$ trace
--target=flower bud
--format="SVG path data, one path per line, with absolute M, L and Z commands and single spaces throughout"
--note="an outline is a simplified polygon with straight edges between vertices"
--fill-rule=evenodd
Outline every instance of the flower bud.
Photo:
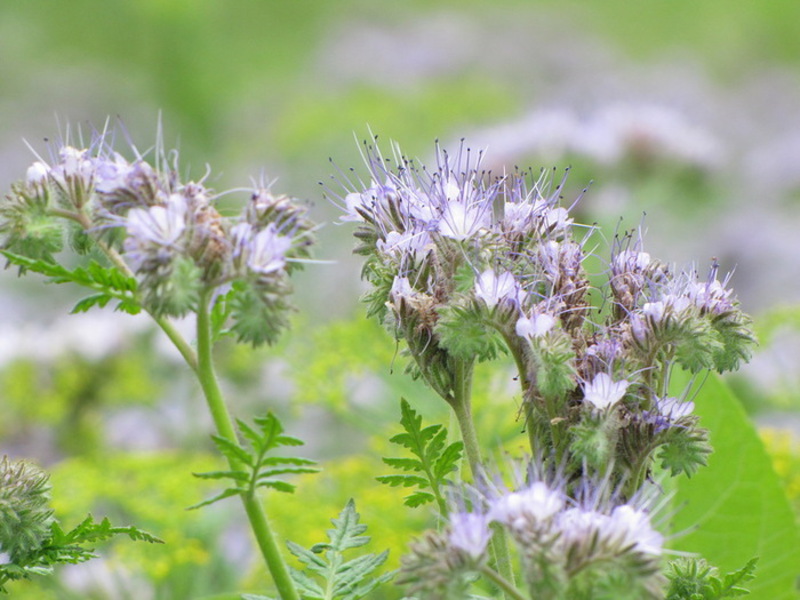
M 7 563 L 24 561 L 26 557 L 40 549 L 51 533 L 50 527 L 53 520 L 52 511 L 49 506 L 50 498 L 50 487 L 47 474 L 36 466 L 22 461 L 11 462 L 6 455 L 0 462 L 0 557 Z

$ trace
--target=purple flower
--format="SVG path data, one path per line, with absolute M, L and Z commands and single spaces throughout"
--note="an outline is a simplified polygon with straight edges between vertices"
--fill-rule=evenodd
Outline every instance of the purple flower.
M 536 312 L 534 311 L 530 317 L 522 317 L 518 319 L 515 328 L 517 335 L 531 340 L 546 335 L 556 324 L 556 319 L 549 314 Z
M 591 382 L 584 382 L 583 387 L 585 401 L 597 409 L 603 410 L 614 405 L 623 398 L 627 390 L 629 383 L 626 379 L 615 382 L 608 374 L 602 372 L 596 374 L 594 378 Z
M 450 545 L 466 554 L 476 561 L 480 560 L 485 555 L 487 546 L 492 536 L 492 532 L 489 526 L 489 521 L 486 515 L 479 513 L 458 512 L 450 515 L 449 520 L 450 531 L 449 536 Z
M 512 529 L 522 530 L 530 520 L 542 524 L 555 516 L 565 506 L 562 492 L 551 489 L 545 482 L 538 481 L 521 490 L 506 493 L 493 500 L 488 513 L 489 520 L 501 523 Z
M 633 550 L 647 554 L 658 556 L 662 553 L 663 541 L 663 536 L 652 527 L 649 515 L 645 510 L 635 508 L 627 503 L 614 508 L 610 516 L 601 529 L 602 534 L 626 547 L 631 545 Z
M 129 211 L 124 221 L 128 236 L 124 243 L 125 250 L 137 271 L 152 259 L 161 264 L 168 262 L 182 250 L 188 219 L 188 207 L 185 199 L 180 194 L 173 194 L 166 205 L 158 205 L 145 208 L 134 208 Z
M 284 268 L 286 261 L 286 253 L 292 245 L 292 241 L 289 237 L 279 234 L 274 224 L 270 224 L 260 231 L 248 223 L 242 222 L 232 228 L 232 235 L 234 242 L 234 260 L 245 266 L 248 272 L 253 273 L 260 277 L 268 276 Z
M 494 308 L 499 302 L 506 301 L 511 301 L 515 303 L 520 303 L 522 292 L 518 283 L 511 272 L 506 271 L 498 275 L 493 269 L 487 269 L 477 277 L 475 284 L 475 295 L 486 303 L 490 309 Z

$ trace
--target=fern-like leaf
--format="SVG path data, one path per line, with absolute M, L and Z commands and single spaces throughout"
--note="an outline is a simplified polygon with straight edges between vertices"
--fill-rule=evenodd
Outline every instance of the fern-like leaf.
M 104 267 L 95 261 L 90 261 L 86 267 L 80 267 L 70 270 L 56 263 L 41 259 L 35 259 L 5 251 L 1 252 L 10 263 L 18 266 L 23 271 L 30 271 L 38 273 L 48 278 L 48 284 L 73 283 L 91 289 L 94 293 L 78 302 L 72 309 L 72 313 L 85 312 L 94 307 L 105 307 L 112 299 L 118 302 L 116 309 L 131 314 L 136 314 L 142 310 L 135 297 L 137 283 L 135 279 L 126 275 L 115 267 Z
M 413 410 L 405 399 L 401 399 L 401 418 L 400 422 L 404 429 L 403 433 L 393 436 L 390 441 L 409 450 L 416 458 L 383 458 L 384 463 L 396 469 L 413 473 L 378 476 L 377 480 L 393 487 L 415 487 L 419 488 L 404 499 L 404 505 L 411 507 L 415 507 L 436 501 L 443 515 L 448 511 L 440 488 L 449 483 L 448 476 L 458 469 L 458 464 L 463 452 L 463 443 L 459 441 L 447 445 L 447 430 L 441 425 L 422 426 L 422 417 Z
M 258 488 L 267 488 L 286 493 L 292 493 L 296 486 L 275 477 L 288 474 L 297 474 L 318 472 L 315 461 L 299 457 L 267 456 L 268 453 L 280 447 L 299 446 L 304 443 L 299 439 L 283 434 L 283 427 L 279 420 L 271 412 L 263 417 L 254 418 L 254 427 L 238 419 L 237 424 L 242 437 L 247 443 L 247 448 L 237 442 L 220 436 L 211 436 L 220 453 L 227 458 L 232 469 L 193 474 L 200 479 L 228 479 L 233 485 L 214 496 L 188 508 L 196 509 L 239 494 L 252 495 Z
M 365 597 L 379 585 L 391 579 L 395 573 L 387 573 L 374 578 L 370 575 L 385 562 L 388 556 L 388 550 L 379 554 L 369 553 L 346 561 L 343 552 L 369 544 L 370 537 L 362 535 L 368 527 L 359 523 L 359 515 L 356 511 L 354 502 L 351 498 L 337 519 L 331 520 L 335 528 L 327 530 L 329 542 L 319 543 L 307 549 L 292 542 L 287 543 L 289 550 L 306 568 L 302 571 L 292 568 L 291 573 L 299 592 L 307 600 L 358 600 Z

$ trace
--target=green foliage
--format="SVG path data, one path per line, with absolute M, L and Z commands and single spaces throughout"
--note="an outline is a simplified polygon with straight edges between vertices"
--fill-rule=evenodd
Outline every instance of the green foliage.
M 258 288 L 254 283 L 243 281 L 235 281 L 233 285 L 232 294 L 225 300 L 229 305 L 229 313 L 233 321 L 230 330 L 236 337 L 239 342 L 248 343 L 255 347 L 265 344 L 274 344 L 282 331 L 288 328 L 289 324 L 287 313 L 290 307 L 282 294 L 272 294 Z
M 667 577 L 670 581 L 667 593 L 666 600 L 716 600 L 749 595 L 749 591 L 739 585 L 753 579 L 758 559 L 754 558 L 749 561 L 740 569 L 734 572 L 726 574 L 721 580 L 718 576 L 717 569 L 707 564 L 703 559 L 685 558 L 670 563 L 666 573 Z
M 661 468 L 669 471 L 673 477 L 683 473 L 690 477 L 696 473 L 699 467 L 707 465 L 708 456 L 713 451 L 707 440 L 707 433 L 704 429 L 677 425 L 669 428 L 665 431 L 663 444 L 659 449 L 658 458 L 661 462 Z
M 52 521 L 50 536 L 39 547 L 22 558 L 6 564 L 0 564 L 0 592 L 9 592 L 4 584 L 9 581 L 29 578 L 34 575 L 43 575 L 51 573 L 54 566 L 60 564 L 76 564 L 85 562 L 97 556 L 94 552 L 94 545 L 118 535 L 125 535 L 134 541 L 144 541 L 150 543 L 164 543 L 160 539 L 134 526 L 114 527 L 106 517 L 98 524 L 90 514 L 72 530 L 65 532 L 56 521 Z
M 576 374 L 574 362 L 575 356 L 571 338 L 562 329 L 554 329 L 541 338 L 534 339 L 530 348 L 537 370 L 536 376 L 537 388 L 543 397 L 551 399 L 561 399 L 576 386 Z
M 487 324 L 478 307 L 474 304 L 462 305 L 453 303 L 445 305 L 438 309 L 439 319 L 434 330 L 440 337 L 440 345 L 456 358 L 463 360 L 471 360 L 476 359 L 481 362 L 496 359 L 500 352 L 505 352 L 505 347 L 497 331 Z
M 236 421 L 242 436 L 249 442 L 250 450 L 245 449 L 236 442 L 220 436 L 211 436 L 220 452 L 234 465 L 239 467 L 224 471 L 215 471 L 193 474 L 200 479 L 230 479 L 235 485 L 213 497 L 190 507 L 196 509 L 235 495 L 253 495 L 258 488 L 268 488 L 287 493 L 293 493 L 296 485 L 274 478 L 279 475 L 291 474 L 314 473 L 319 470 L 310 466 L 316 462 L 303 458 L 274 456 L 266 456 L 270 451 L 283 446 L 299 446 L 304 444 L 301 440 L 283 434 L 283 427 L 279 420 L 271 412 L 263 417 L 254 418 L 256 429 L 240 420 Z
M 405 498 L 404 504 L 410 507 L 416 507 L 436 500 L 442 515 L 447 511 L 441 488 L 449 483 L 447 476 L 458 469 L 458 464 L 463 452 L 463 442 L 459 441 L 447 444 L 447 429 L 439 424 L 422 427 L 422 417 L 412 409 L 406 399 L 401 399 L 401 422 L 405 432 L 394 436 L 389 441 L 406 448 L 417 458 L 383 458 L 384 463 L 399 470 L 415 473 L 378 476 L 376 480 L 394 487 L 409 487 L 418 486 L 417 490 Z
M 755 344 L 756 340 L 751 328 L 751 319 L 743 313 L 736 311 L 730 313 L 712 317 L 711 324 L 721 342 L 721 348 L 715 354 L 714 358 L 715 368 L 719 372 L 738 370 L 740 363 L 749 361 L 752 354 L 752 348 Z
M 359 515 L 356 511 L 354 502 L 351 498 L 337 519 L 332 520 L 334 528 L 327 531 L 329 542 L 319 543 L 308 549 L 292 542 L 287 542 L 290 552 L 294 555 L 305 565 L 307 570 L 300 571 L 292 568 L 291 573 L 301 595 L 307 600 L 357 600 L 365 597 L 379 585 L 390 580 L 394 574 L 390 572 L 371 579 L 372 572 L 384 563 L 388 556 L 388 550 L 378 554 L 365 554 L 351 560 L 345 561 L 344 552 L 368 544 L 371 538 L 362 535 L 368 527 L 359 523 Z M 318 584 L 318 578 L 322 578 L 323 585 Z
M 91 515 L 87 517 L 72 530 L 65 532 L 54 517 L 50 504 L 50 487 L 47 473 L 30 464 L 21 461 L 12 463 L 5 456 L 0 466 L 0 553 L 0 592 L 7 592 L 5 583 L 52 572 L 53 566 L 66 563 L 75 564 L 94 558 L 94 544 L 120 534 L 126 535 L 135 541 L 146 541 L 152 543 L 162 543 L 159 539 L 135 527 L 113 527 L 107 517 L 97 524 Z
M 723 570 L 732 570 L 754 555 L 759 555 L 759 574 L 750 587 L 755 598 L 789 598 L 795 590 L 796 569 L 800 561 L 800 542 L 795 517 L 758 435 L 733 394 L 717 376 L 711 375 L 694 403 L 702 425 L 708 430 L 714 453 L 709 457 L 707 466 L 690 479 L 678 478 L 668 480 L 665 485 L 674 485 L 673 505 L 680 508 L 672 519 L 671 531 L 689 533 L 676 537 L 671 544 L 674 549 L 698 554 Z M 676 389 L 682 389 L 684 384 L 677 375 L 672 379 Z
M 48 474 L 32 464 L 22 461 L 11 461 L 5 455 L 0 463 L 0 552 L 6 555 L 7 561 L 24 564 L 38 552 L 49 534 L 54 515 L 50 507 L 51 491 Z
M 140 307 L 135 297 L 137 286 L 136 280 L 121 273 L 118 269 L 111 267 L 104 267 L 95 261 L 90 261 L 86 267 L 78 267 L 72 270 L 55 263 L 40 259 L 35 259 L 5 251 L 1 253 L 8 259 L 9 263 L 18 266 L 23 272 L 28 270 L 41 274 L 48 278 L 47 282 L 57 284 L 71 282 L 92 289 L 95 293 L 81 300 L 72 308 L 72 313 L 85 312 L 95 306 L 104 307 L 112 300 L 118 300 L 116 310 L 132 314 L 136 314 L 140 311 Z

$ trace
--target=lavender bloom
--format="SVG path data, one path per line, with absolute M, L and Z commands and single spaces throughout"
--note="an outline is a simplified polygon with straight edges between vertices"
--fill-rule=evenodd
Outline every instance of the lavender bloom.
M 41 161 L 36 161 L 26 170 L 26 184 L 29 186 L 40 186 L 45 184 L 50 171 L 50 167 Z
M 259 232 L 250 223 L 240 223 L 232 228 L 231 234 L 233 241 L 233 259 L 238 264 L 248 273 L 254 274 L 259 278 L 265 278 L 283 269 L 286 263 L 286 252 L 290 249 L 292 242 L 291 238 L 279 234 L 273 223 Z
M 531 520 L 535 523 L 543 523 L 554 517 L 564 507 L 564 500 L 561 492 L 550 488 L 545 482 L 538 481 L 521 490 L 507 493 L 495 499 L 491 503 L 488 515 L 489 520 L 501 523 L 513 530 L 523 530 Z
M 477 277 L 475 284 L 475 295 L 486 303 L 490 309 L 494 308 L 498 303 L 505 301 L 510 301 L 518 304 L 523 296 L 518 283 L 511 272 L 505 271 L 499 275 L 492 269 L 487 269 Z
M 431 243 L 430 235 L 425 231 L 418 231 L 411 230 L 400 233 L 396 231 L 391 231 L 387 233 L 385 240 L 378 240 L 376 245 L 378 250 L 383 254 L 391 256 L 398 259 L 405 257 L 421 258 L 428 250 Z
M 673 397 L 665 397 L 655 399 L 655 406 L 659 414 L 671 422 L 676 421 L 681 418 L 690 415 L 694 410 L 694 402 L 688 401 L 684 401 L 679 398 Z
M 614 406 L 617 402 L 623 398 L 627 390 L 629 383 L 627 380 L 613 381 L 609 375 L 601 372 L 596 374 L 594 378 L 591 382 L 584 382 L 583 386 L 584 396 L 584 400 L 595 408 L 601 410 Z
M 529 339 L 533 339 L 541 337 L 547 334 L 556 324 L 556 319 L 552 316 L 546 313 L 540 313 L 534 311 L 530 317 L 521 317 L 516 321 L 515 330 L 518 336 Z
M 658 557 L 662 553 L 663 541 L 663 536 L 652 527 L 648 513 L 644 510 L 635 508 L 631 505 L 625 504 L 614 508 L 610 516 L 601 529 L 601 533 L 625 547 L 631 546 L 633 550 Z
M 485 555 L 488 544 L 492 536 L 492 532 L 486 515 L 480 513 L 458 512 L 450 515 L 449 520 L 450 531 L 448 540 L 451 546 L 463 552 L 475 561 L 481 560 Z
M 174 193 L 165 206 L 158 205 L 147 208 L 137 208 L 130 210 L 124 222 L 128 235 L 124 244 L 125 252 L 131 260 L 136 271 L 148 268 L 147 264 L 153 261 L 159 264 L 167 263 L 177 254 L 182 251 L 185 234 L 187 230 L 188 208 L 185 198 Z
M 437 228 L 441 235 L 460 241 L 470 238 L 489 226 L 491 214 L 491 204 L 487 204 L 484 198 L 471 203 L 456 200 L 443 202 Z

